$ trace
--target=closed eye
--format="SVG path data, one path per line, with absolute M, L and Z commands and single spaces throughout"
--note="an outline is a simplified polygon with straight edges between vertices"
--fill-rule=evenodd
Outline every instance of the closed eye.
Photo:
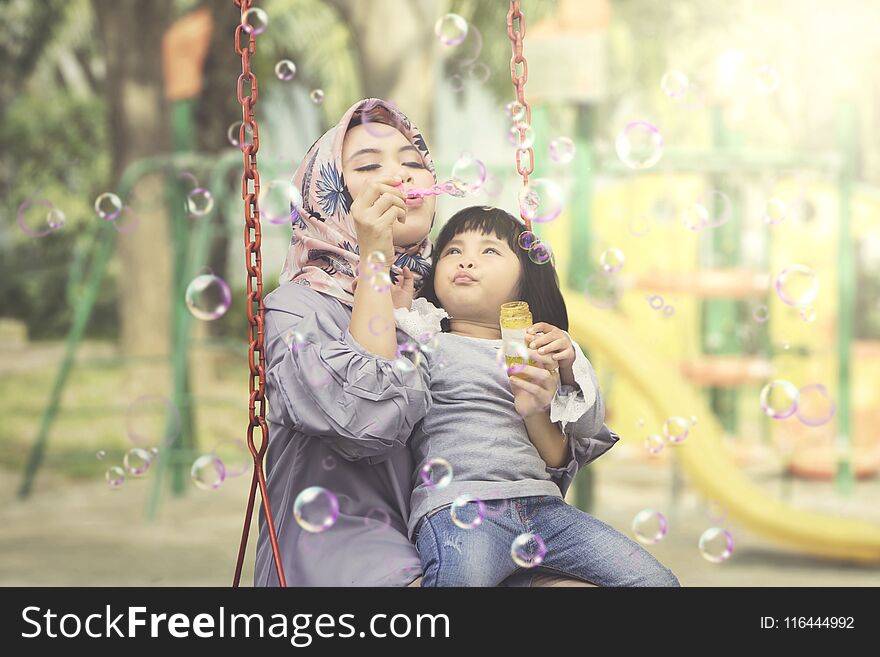
M 354 169 L 359 172 L 373 170 L 380 167 L 380 164 L 371 164 Z M 411 168 L 425 169 L 425 165 L 420 162 L 407 162 L 403 165 Z

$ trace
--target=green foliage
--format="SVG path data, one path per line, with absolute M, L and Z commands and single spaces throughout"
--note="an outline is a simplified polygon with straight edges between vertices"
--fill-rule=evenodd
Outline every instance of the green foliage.
M 88 223 L 96 221 L 91 205 L 109 171 L 102 101 L 94 97 L 80 99 L 62 93 L 44 95 L 28 94 L 16 96 L 6 109 L 5 121 L 0 124 L 0 143 L 4 144 L 0 159 L 0 183 L 6 191 L 4 195 L 0 271 L 0 303 L 4 315 L 25 321 L 31 338 L 63 337 L 70 325 L 73 312 L 66 299 L 67 283 L 75 250 L 88 248 Z M 24 234 L 16 224 L 16 212 L 22 201 L 47 199 L 67 215 L 64 227 L 43 238 L 33 238 Z M 95 311 L 96 320 L 90 323 L 88 335 L 96 337 L 115 336 L 117 324 L 115 280 L 111 274 L 103 281 Z

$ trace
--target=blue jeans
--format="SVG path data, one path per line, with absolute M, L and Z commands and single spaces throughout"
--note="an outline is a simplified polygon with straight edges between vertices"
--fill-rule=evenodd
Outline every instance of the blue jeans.
M 581 579 L 600 586 L 627 587 L 631 586 L 676 587 L 681 585 L 674 574 L 641 546 L 609 525 L 566 503 L 561 497 L 543 495 L 486 501 L 486 516 L 478 526 L 467 529 L 457 526 L 452 519 L 448 504 L 433 510 L 421 519 L 415 530 L 415 545 L 421 559 L 423 571 L 422 587 L 459 587 L 528 586 L 530 578 L 526 575 L 540 569 L 561 575 Z M 533 568 L 522 568 L 511 557 L 511 546 L 516 537 L 528 532 L 540 535 L 546 547 L 546 553 L 540 565 Z

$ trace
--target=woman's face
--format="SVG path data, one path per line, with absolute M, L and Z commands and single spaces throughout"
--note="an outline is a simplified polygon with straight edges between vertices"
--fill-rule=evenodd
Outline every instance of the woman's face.
M 467 231 L 457 235 L 444 246 L 442 252 L 436 254 L 434 278 L 434 289 L 440 303 L 451 317 L 464 319 L 489 326 L 498 326 L 500 306 L 504 303 L 516 300 L 521 267 L 517 256 L 504 241 L 498 238 L 494 233 L 484 234 L 478 231 Z M 471 278 L 463 277 L 458 277 L 465 274 Z
M 344 139 L 342 152 L 343 174 L 352 198 L 356 199 L 364 185 L 373 177 L 398 175 L 402 178 L 404 191 L 417 187 L 431 187 L 434 183 L 433 175 L 427 168 L 418 149 L 396 128 L 372 121 L 369 125 L 360 124 L 348 130 Z M 428 196 L 420 203 L 407 204 L 406 223 L 396 222 L 393 226 L 393 245 L 404 246 L 422 241 L 429 232 L 435 209 L 435 196 Z

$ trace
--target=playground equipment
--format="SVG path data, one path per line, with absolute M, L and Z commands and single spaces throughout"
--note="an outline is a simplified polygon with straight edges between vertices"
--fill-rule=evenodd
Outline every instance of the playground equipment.
M 607 314 L 599 321 L 588 321 L 595 312 L 581 294 L 566 289 L 565 296 L 572 322 L 570 331 L 573 337 L 609 359 L 620 372 L 630 380 L 652 405 L 660 417 L 670 417 L 687 409 L 701 417 L 700 424 L 681 444 L 673 446 L 692 484 L 708 499 L 719 500 L 728 511 L 728 515 L 763 536 L 798 552 L 824 558 L 844 559 L 869 564 L 880 564 L 880 525 L 863 520 L 851 519 L 801 509 L 771 497 L 744 474 L 724 444 L 722 427 L 696 390 L 650 349 L 639 342 L 623 321 Z

